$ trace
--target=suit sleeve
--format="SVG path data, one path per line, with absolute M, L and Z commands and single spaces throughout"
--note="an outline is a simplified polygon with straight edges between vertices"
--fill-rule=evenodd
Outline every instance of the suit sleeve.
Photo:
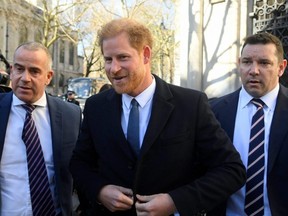
M 102 187 L 108 183 L 99 175 L 97 167 L 98 165 L 98 156 L 94 148 L 92 136 L 90 132 L 89 125 L 89 119 L 84 117 L 90 114 L 87 114 L 87 108 L 89 105 L 89 99 L 87 104 L 87 100 L 85 105 L 83 122 L 82 123 L 81 130 L 75 149 L 74 149 L 70 163 L 70 171 L 73 177 L 74 185 L 80 190 L 84 192 L 89 201 L 92 206 L 97 202 L 97 195 Z
M 208 212 L 222 203 L 233 193 L 242 187 L 246 179 L 245 169 L 240 158 L 239 154 L 224 131 L 220 126 L 209 106 L 207 98 L 203 93 L 197 104 L 198 108 L 198 113 L 196 121 L 196 128 L 195 141 L 197 148 L 197 154 L 199 166 L 202 167 L 202 173 L 200 177 L 188 184 L 169 192 L 180 214 L 185 216 Z

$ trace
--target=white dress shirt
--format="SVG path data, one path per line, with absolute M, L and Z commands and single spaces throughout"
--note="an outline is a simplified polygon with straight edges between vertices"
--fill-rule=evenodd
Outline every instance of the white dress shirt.
M 28 216 L 32 215 L 32 210 L 30 194 L 27 162 L 26 151 L 26 147 L 21 137 L 26 114 L 26 110 L 20 105 L 25 103 L 19 100 L 13 93 L 12 104 L 7 126 L 2 156 L 0 164 L 0 216 Z M 50 185 L 54 199 L 57 200 L 55 190 L 54 171 L 51 135 L 50 118 L 49 116 L 46 98 L 46 94 L 42 94 L 44 95 L 33 105 L 37 105 L 36 109 L 32 112 L 32 117 L 35 122 L 43 151 Z
M 155 79 L 153 78 L 152 84 L 136 97 L 135 98 L 136 100 L 139 104 L 139 131 L 140 146 L 141 148 L 142 144 L 146 131 L 148 124 L 150 119 L 152 106 L 153 96 L 155 91 L 156 85 Z M 132 97 L 126 94 L 122 94 L 122 110 L 121 123 L 126 139 L 127 137 L 127 130 L 129 118 L 130 111 L 132 107 L 131 102 L 134 97 Z
M 154 77 L 152 83 L 152 84 L 140 94 L 134 98 L 136 99 L 136 100 L 139 104 L 139 117 L 140 127 L 139 132 L 140 146 L 141 148 L 143 141 L 147 128 L 150 119 L 152 106 L 153 96 L 155 92 L 156 87 L 156 83 Z M 127 130 L 129 118 L 130 111 L 132 107 L 131 102 L 134 97 L 132 97 L 126 94 L 122 94 L 122 111 L 123 109 L 121 120 L 122 129 L 123 129 L 126 139 L 127 137 Z M 178 212 L 177 214 L 176 212 L 175 216 L 179 216 Z
M 248 94 L 246 90 L 242 87 L 240 92 L 235 123 L 233 143 L 235 147 L 240 154 L 244 165 L 247 169 L 249 147 L 250 131 L 252 118 L 256 111 L 256 106 L 250 102 L 253 97 Z M 267 190 L 267 174 L 268 152 L 270 128 L 276 104 L 276 100 L 278 95 L 279 89 L 279 84 L 274 89 L 264 96 L 260 98 L 265 104 L 264 109 L 265 135 L 264 148 L 265 160 L 264 183 L 264 216 L 271 216 L 271 213 L 268 199 Z M 228 200 L 226 214 L 228 216 L 241 216 L 246 215 L 244 211 L 245 196 L 245 192 L 246 186 L 244 185 L 243 187 L 231 196 Z

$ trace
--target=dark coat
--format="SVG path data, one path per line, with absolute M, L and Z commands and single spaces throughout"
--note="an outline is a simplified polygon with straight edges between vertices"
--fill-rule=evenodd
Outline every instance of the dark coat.
M 79 100 L 78 102 L 76 99 L 69 100 L 71 99 L 67 99 L 67 102 L 76 104 L 76 105 L 80 106 Z
M 245 171 L 239 155 L 215 118 L 210 108 L 206 95 L 194 90 L 186 89 L 168 84 L 156 76 L 154 76 L 156 80 L 156 88 L 152 104 L 151 116 L 141 149 L 140 156 L 137 160 L 126 139 L 121 126 L 122 97 L 112 89 L 106 91 L 101 94 L 95 95 L 88 98 L 85 105 L 82 131 L 71 160 L 71 171 L 76 184 L 84 191 L 91 203 L 96 203 L 98 193 L 104 185 L 113 184 L 133 189 L 134 194 L 148 195 L 160 193 L 169 193 L 173 200 L 181 216 L 188 216 L 209 211 L 225 200 L 230 194 L 238 190 L 245 181 Z M 98 206 L 96 215 L 135 216 L 135 210 L 120 212 L 110 213 L 102 206 Z
M 268 197 L 272 215 L 279 216 L 288 215 L 288 164 L 287 160 L 288 154 L 288 128 L 287 124 L 288 120 L 288 89 L 282 86 L 280 86 L 279 92 L 273 117 L 271 125 L 269 140 L 268 157 L 267 182 Z M 239 90 L 221 98 L 213 100 L 211 103 L 212 108 L 223 129 L 227 132 L 231 140 L 233 140 L 236 114 L 238 103 L 240 88 Z
M 72 216 L 72 178 L 68 168 L 71 155 L 76 143 L 80 128 L 82 115 L 80 107 L 64 102 L 58 98 L 51 96 L 47 95 L 47 100 L 50 117 L 51 125 L 52 140 L 53 150 L 53 156 L 55 172 L 55 176 L 57 193 L 59 197 L 60 204 L 62 211 L 62 216 Z M 0 94 L 0 160 L 1 160 L 7 124 L 11 108 L 12 98 L 12 92 Z

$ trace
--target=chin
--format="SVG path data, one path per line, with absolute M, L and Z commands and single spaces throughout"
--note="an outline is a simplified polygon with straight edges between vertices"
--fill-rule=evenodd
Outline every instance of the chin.
M 260 92 L 256 91 L 248 91 L 248 92 L 251 96 L 255 98 L 259 98 L 263 96 L 264 95 Z
M 121 94 L 126 93 L 124 89 L 120 87 L 114 86 L 114 91 L 115 89 L 116 93 Z
M 19 93 L 15 95 L 20 99 L 20 100 L 24 102 L 29 103 L 33 100 L 31 96 L 27 94 Z

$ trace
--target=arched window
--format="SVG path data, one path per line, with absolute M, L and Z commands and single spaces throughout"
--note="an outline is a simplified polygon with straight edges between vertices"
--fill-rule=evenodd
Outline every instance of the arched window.
M 59 58 L 60 63 L 64 63 L 65 57 L 65 43 L 62 39 L 60 42 L 60 49 L 59 47 L 60 55 L 60 60 Z
M 28 38 L 28 31 L 26 27 L 27 26 L 21 25 L 19 28 L 19 44 L 21 44 L 25 42 L 27 42 Z
M 36 30 L 34 36 L 34 40 L 37 42 L 41 43 L 42 41 L 42 34 L 40 30 Z
M 71 41 L 69 47 L 69 63 L 70 65 L 74 65 L 74 45 Z

